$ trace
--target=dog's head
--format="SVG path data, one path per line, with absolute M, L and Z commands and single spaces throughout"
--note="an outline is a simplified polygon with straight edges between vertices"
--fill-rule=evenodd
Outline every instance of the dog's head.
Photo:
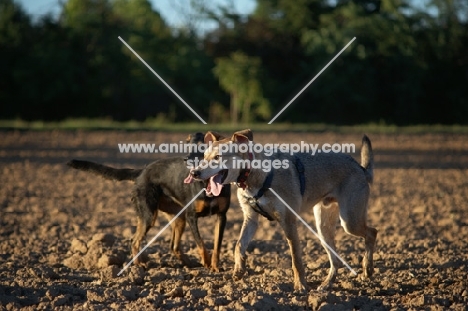
M 203 159 L 203 152 L 198 149 L 200 148 L 198 148 L 200 144 L 204 143 L 204 134 L 200 132 L 198 132 L 193 134 L 189 134 L 187 138 L 186 139 L 186 143 L 190 146 L 189 150 L 189 154 L 185 155 L 184 161 L 189 168 L 193 168 L 193 163 L 195 163 L 200 160 Z
M 208 195 L 218 196 L 224 184 L 228 184 L 237 181 L 244 167 L 241 165 L 235 165 L 237 160 L 241 160 L 245 158 L 246 152 L 239 152 L 239 146 L 232 146 L 235 145 L 247 144 L 253 140 L 253 135 L 250 129 L 241 131 L 235 132 L 231 138 L 222 138 L 222 136 L 214 132 L 207 132 L 204 138 L 204 142 L 209 146 L 204 154 L 204 159 L 200 164 L 191 170 L 189 175 L 183 182 L 190 183 L 196 180 L 209 180 L 206 189 Z

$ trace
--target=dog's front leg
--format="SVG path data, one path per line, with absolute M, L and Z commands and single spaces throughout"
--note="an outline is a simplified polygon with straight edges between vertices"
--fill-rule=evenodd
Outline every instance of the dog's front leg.
M 258 226 L 258 215 L 247 203 L 240 200 L 240 204 L 243 211 L 244 219 L 239 239 L 236 245 L 234 257 L 235 257 L 235 264 L 233 276 L 235 280 L 240 279 L 245 272 L 246 250 L 256 231 Z
M 279 223 L 284 231 L 286 237 L 289 245 L 292 258 L 292 266 L 294 278 L 294 287 L 295 291 L 300 292 L 305 292 L 307 289 L 307 284 L 305 278 L 305 272 L 302 260 L 302 251 L 297 231 L 297 220 L 295 216 L 291 213 L 286 213 L 284 218 L 280 219 Z
M 217 272 L 219 272 L 219 267 L 218 267 L 221 248 L 223 236 L 227 220 L 226 219 L 226 215 L 225 213 L 221 213 L 217 215 L 217 222 L 215 227 L 214 240 L 214 248 L 211 260 L 211 267 L 212 271 Z
M 187 222 L 188 222 L 196 243 L 200 254 L 201 260 L 202 265 L 207 268 L 211 267 L 210 266 L 210 256 L 205 246 L 198 229 L 198 219 L 196 215 L 195 211 L 192 205 L 187 209 L 186 216 Z

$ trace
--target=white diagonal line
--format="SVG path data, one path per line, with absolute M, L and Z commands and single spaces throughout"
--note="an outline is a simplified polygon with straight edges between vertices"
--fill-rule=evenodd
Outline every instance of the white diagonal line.
M 312 79 L 306 86 L 302 88 L 299 92 L 294 98 L 290 100 L 288 104 L 272 119 L 271 120 L 268 124 L 272 124 L 277 117 L 283 112 L 287 109 L 288 106 L 302 94 L 304 90 L 308 88 L 323 71 L 332 63 L 333 63 L 336 58 L 357 38 L 355 37 L 354 37 L 335 57 Z
M 134 256 L 130 262 L 116 275 L 119 276 L 136 260 L 137 256 L 138 257 L 148 248 L 150 244 L 151 244 L 159 237 L 161 233 L 167 229 L 172 223 L 173 222 L 186 210 L 189 205 L 193 203 L 196 199 L 205 189 L 206 188 L 203 188 L 197 193 L 189 203 L 187 203 L 185 207 L 169 221 L 169 223 L 159 231 L 153 239 L 149 242 L 147 244 L 138 254 Z
M 303 218 L 298 215 L 278 194 L 271 188 L 268 189 L 272 191 L 272 192 L 285 206 L 289 208 L 289 209 L 306 227 L 317 237 L 318 237 L 321 242 L 350 270 L 353 275 L 357 275 L 356 271 L 351 268 L 336 252 L 333 248 L 328 245 L 320 236 L 320 235 L 313 230 L 303 219 Z
M 185 104 L 188 109 L 204 124 L 208 124 L 187 104 L 166 82 L 145 62 L 126 42 L 119 36 L 118 39 L 122 41 L 127 47 L 127 48 L 131 50 L 140 61 L 160 80 L 181 102 Z

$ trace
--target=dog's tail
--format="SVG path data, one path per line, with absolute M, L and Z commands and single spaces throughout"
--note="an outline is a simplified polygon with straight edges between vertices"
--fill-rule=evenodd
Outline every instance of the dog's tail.
M 369 184 L 373 182 L 373 154 L 371 142 L 369 138 L 365 135 L 364 135 L 362 140 L 361 157 L 361 165 L 364 169 L 366 177 L 366 178 Z
M 107 179 L 122 181 L 123 180 L 134 180 L 140 175 L 143 170 L 141 169 L 130 169 L 126 168 L 120 169 L 114 168 L 96 163 L 88 161 L 77 160 L 73 159 L 66 164 L 73 168 L 78 169 L 84 171 L 88 171 L 96 174 L 102 176 Z

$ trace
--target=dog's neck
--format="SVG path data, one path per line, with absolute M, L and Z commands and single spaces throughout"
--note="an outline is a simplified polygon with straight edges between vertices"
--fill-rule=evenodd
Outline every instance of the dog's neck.
M 241 170 L 236 182 L 237 186 L 243 189 L 245 191 L 247 187 L 251 188 L 252 185 L 249 186 L 249 180 L 256 180 L 256 179 L 260 180 L 264 180 L 268 174 L 263 171 L 258 169 L 253 169 L 250 165 L 246 168 Z M 244 159 L 248 158 L 250 162 L 255 159 L 256 160 L 263 161 L 263 157 L 262 157 L 261 153 L 254 153 L 248 152 L 244 154 Z

